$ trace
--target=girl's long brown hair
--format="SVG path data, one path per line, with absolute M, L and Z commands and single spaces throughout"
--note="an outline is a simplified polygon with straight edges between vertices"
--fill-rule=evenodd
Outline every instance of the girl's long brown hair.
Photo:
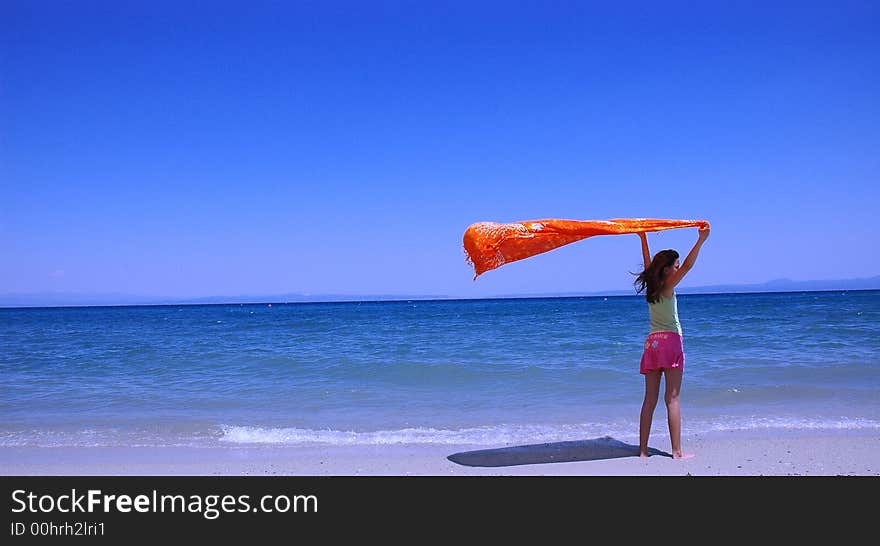
M 679 257 L 679 253 L 673 249 L 661 250 L 656 254 L 647 268 L 638 274 L 634 282 L 636 289 L 636 294 L 646 291 L 646 299 L 648 303 L 654 303 L 658 301 L 665 279 L 664 271 L 666 267 L 672 266 Z

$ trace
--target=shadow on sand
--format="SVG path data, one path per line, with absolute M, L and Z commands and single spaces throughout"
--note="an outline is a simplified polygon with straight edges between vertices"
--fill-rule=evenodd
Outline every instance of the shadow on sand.
M 549 463 L 599 460 L 629 457 L 637 457 L 639 453 L 638 446 L 625 443 L 608 436 L 601 438 L 517 446 L 462 452 L 449 455 L 447 459 L 460 465 L 476 467 L 494 467 Z M 671 457 L 671 454 L 653 448 L 649 448 L 650 454 Z

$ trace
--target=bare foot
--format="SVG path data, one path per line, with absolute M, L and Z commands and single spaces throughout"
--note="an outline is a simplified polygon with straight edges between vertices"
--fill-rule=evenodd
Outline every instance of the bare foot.
M 639 456 L 641 458 L 646 458 L 650 457 L 650 454 L 648 453 L 640 453 Z
M 673 458 L 676 459 L 687 459 L 694 458 L 696 454 L 684 453 L 684 454 L 680 452 L 676 453 L 673 453 Z

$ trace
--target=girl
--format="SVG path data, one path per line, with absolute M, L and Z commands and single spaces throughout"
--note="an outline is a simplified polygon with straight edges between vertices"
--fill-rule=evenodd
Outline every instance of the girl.
M 665 401 L 667 408 L 668 423 L 673 457 L 677 459 L 694 457 L 682 454 L 680 437 L 681 423 L 679 396 L 684 365 L 684 357 L 681 326 L 678 318 L 677 301 L 674 289 L 695 264 L 700 248 L 709 235 L 711 229 L 707 225 L 699 229 L 697 241 L 683 263 L 679 263 L 679 253 L 674 250 L 661 250 L 651 261 L 646 233 L 638 233 L 641 238 L 644 268 L 634 282 L 638 294 L 645 290 L 649 309 L 651 327 L 640 363 L 640 373 L 645 376 L 645 394 L 640 417 L 640 457 L 649 457 L 648 442 L 654 410 L 658 400 L 661 377 L 665 373 Z

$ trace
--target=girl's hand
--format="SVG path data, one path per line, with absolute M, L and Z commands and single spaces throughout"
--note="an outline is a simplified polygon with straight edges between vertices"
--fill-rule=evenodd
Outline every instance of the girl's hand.
M 710 233 L 710 229 L 709 225 L 707 225 L 699 228 L 698 233 L 698 240 L 702 242 L 703 241 L 704 241 L 708 238 Z

